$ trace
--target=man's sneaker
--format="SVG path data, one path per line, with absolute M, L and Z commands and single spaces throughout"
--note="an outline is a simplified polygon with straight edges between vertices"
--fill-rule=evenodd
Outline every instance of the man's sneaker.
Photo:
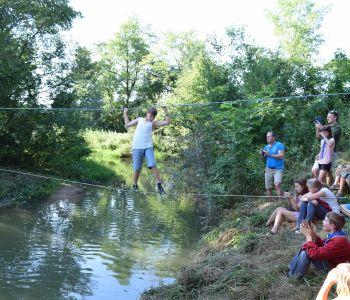
M 134 192 L 138 192 L 138 185 L 137 184 L 133 184 L 132 191 Z
M 161 195 L 165 194 L 165 192 L 161 184 L 159 182 L 157 185 L 158 193 Z

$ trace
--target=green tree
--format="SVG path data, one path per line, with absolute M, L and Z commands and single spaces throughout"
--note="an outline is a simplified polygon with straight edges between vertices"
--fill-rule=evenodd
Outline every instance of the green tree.
M 145 68 L 140 79 L 140 84 L 137 89 L 137 93 L 134 105 L 140 104 L 142 105 L 147 104 L 147 106 L 154 105 L 162 98 L 164 94 L 171 93 L 175 86 L 177 78 L 177 72 L 162 56 L 155 53 L 150 53 L 147 58 L 145 62 L 147 66 Z
M 191 67 L 192 62 L 196 59 L 197 56 L 205 51 L 205 45 L 204 41 L 198 39 L 194 31 L 186 32 L 176 34 L 169 32 L 165 34 L 165 42 L 166 48 L 165 50 L 167 58 L 170 64 L 174 65 L 175 69 L 179 71 Z
M 140 80 L 141 75 L 145 67 L 145 61 L 149 53 L 149 40 L 151 35 L 146 29 L 142 28 L 138 20 L 132 18 L 123 24 L 113 39 L 99 46 L 99 52 L 101 56 L 100 64 L 101 64 L 103 86 L 105 91 L 105 100 L 111 106 L 118 102 L 123 105 L 128 106 L 130 101 L 134 99 L 134 93 Z
M 68 69 L 65 59 L 64 44 L 60 36 L 60 31 L 70 29 L 74 18 L 80 15 L 68 5 L 68 0 L 43 0 L 39 1 L 29 0 L 10 1 L 4 0 L 0 2 L 0 45 L 2 50 L 0 54 L 0 106 L 5 107 L 21 108 L 32 107 L 41 107 L 40 101 L 49 101 L 50 95 L 58 95 L 63 83 L 61 79 L 65 78 L 62 74 Z M 33 111 L 3 110 L 0 114 L 1 127 L 0 132 L 0 138 L 2 146 L 0 154 L 3 163 L 26 163 L 31 166 L 49 166 L 51 157 L 62 155 L 62 149 L 67 147 L 68 142 L 73 140 L 82 144 L 82 139 L 76 138 L 78 133 L 75 129 L 66 129 L 59 115 L 52 115 L 48 113 L 38 113 Z M 82 155 L 81 151 L 72 156 L 73 160 Z
M 277 0 L 277 10 L 274 12 L 269 12 L 268 14 L 272 21 L 275 27 L 275 33 L 280 40 L 280 43 L 283 50 L 288 57 L 294 60 L 305 61 L 309 61 L 316 52 L 317 54 L 318 47 L 322 42 L 321 36 L 318 32 L 327 9 L 323 8 L 317 8 L 315 4 L 312 0 Z

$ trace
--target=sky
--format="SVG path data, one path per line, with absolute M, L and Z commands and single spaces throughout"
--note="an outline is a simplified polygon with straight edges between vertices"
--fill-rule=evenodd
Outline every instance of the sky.
M 177 33 L 194 30 L 201 38 L 214 33 L 220 36 L 224 36 L 226 27 L 233 26 L 244 26 L 247 34 L 256 41 L 258 45 L 273 48 L 277 47 L 277 40 L 274 35 L 272 22 L 266 17 L 266 11 L 276 9 L 276 0 L 164 0 L 70 0 L 70 4 L 77 10 L 82 13 L 83 17 L 74 21 L 73 28 L 68 34 L 69 38 L 83 46 L 90 48 L 95 44 L 112 38 L 119 29 L 121 24 L 131 17 L 137 17 L 143 25 L 151 25 L 153 30 L 158 33 L 169 31 Z M 350 56 L 350 41 L 347 30 L 350 26 L 350 19 L 348 15 L 350 4 L 350 0 L 316 0 L 317 6 L 330 6 L 330 11 L 324 18 L 320 32 L 325 41 L 320 48 L 319 61 L 328 61 L 336 49 L 341 48 Z

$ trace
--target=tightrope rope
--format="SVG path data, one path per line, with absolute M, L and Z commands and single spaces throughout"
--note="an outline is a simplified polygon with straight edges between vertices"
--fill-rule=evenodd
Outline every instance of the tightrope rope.
M 282 100 L 289 100 L 304 99 L 322 97 L 330 97 L 337 96 L 350 95 L 350 92 L 340 92 L 338 93 L 317 94 L 301 95 L 295 95 L 276 97 L 259 98 L 251 99 L 239 99 L 223 101 L 217 101 L 197 103 L 189 103 L 179 104 L 167 105 L 167 107 L 194 107 L 214 105 L 223 104 L 246 103 L 253 102 L 267 101 Z M 0 107 L 0 111 L 26 110 L 31 111 L 123 111 L 123 108 L 92 108 L 94 107 L 68 108 L 63 107 L 61 108 L 39 107 Z M 129 110 L 140 110 L 140 108 L 129 108 Z M 158 105 L 155 107 L 161 107 L 165 105 Z
M 36 174 L 29 172 L 25 172 L 23 171 L 0 168 L 0 171 L 5 172 L 12 173 L 20 175 L 29 176 L 45 179 L 75 184 L 84 186 L 107 189 L 115 191 L 119 193 L 128 192 L 133 192 L 132 189 L 126 189 L 123 187 L 115 187 L 111 186 L 94 184 L 61 178 L 55 177 Z M 197 193 L 171 193 L 167 192 L 166 195 L 177 196 L 194 196 L 217 197 L 223 197 L 256 198 L 287 198 L 283 196 L 274 196 L 258 195 L 236 194 L 219 194 Z M 139 191 L 138 194 L 151 195 L 157 195 L 160 193 L 156 192 L 144 191 Z M 350 197 L 341 196 L 343 197 L 337 197 L 337 199 L 346 199 Z M 333 199 L 333 197 L 321 197 L 324 199 L 328 198 Z

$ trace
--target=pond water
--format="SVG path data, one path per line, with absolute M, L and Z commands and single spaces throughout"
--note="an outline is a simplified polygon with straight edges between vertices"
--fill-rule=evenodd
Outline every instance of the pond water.
M 138 299 L 142 291 L 153 286 L 172 283 L 180 267 L 186 263 L 186 259 L 200 237 L 199 215 L 189 199 L 167 195 L 163 196 L 128 193 L 121 194 L 112 190 L 93 188 L 83 188 L 83 192 L 72 195 L 62 193 L 35 207 L 26 209 L 12 208 L 0 209 L 0 300 L 25 299 L 104 299 Z M 153 187 L 151 175 L 146 172 L 141 177 L 141 189 Z M 125 163 L 125 171 L 131 167 Z M 132 178 L 129 171 L 126 176 Z

